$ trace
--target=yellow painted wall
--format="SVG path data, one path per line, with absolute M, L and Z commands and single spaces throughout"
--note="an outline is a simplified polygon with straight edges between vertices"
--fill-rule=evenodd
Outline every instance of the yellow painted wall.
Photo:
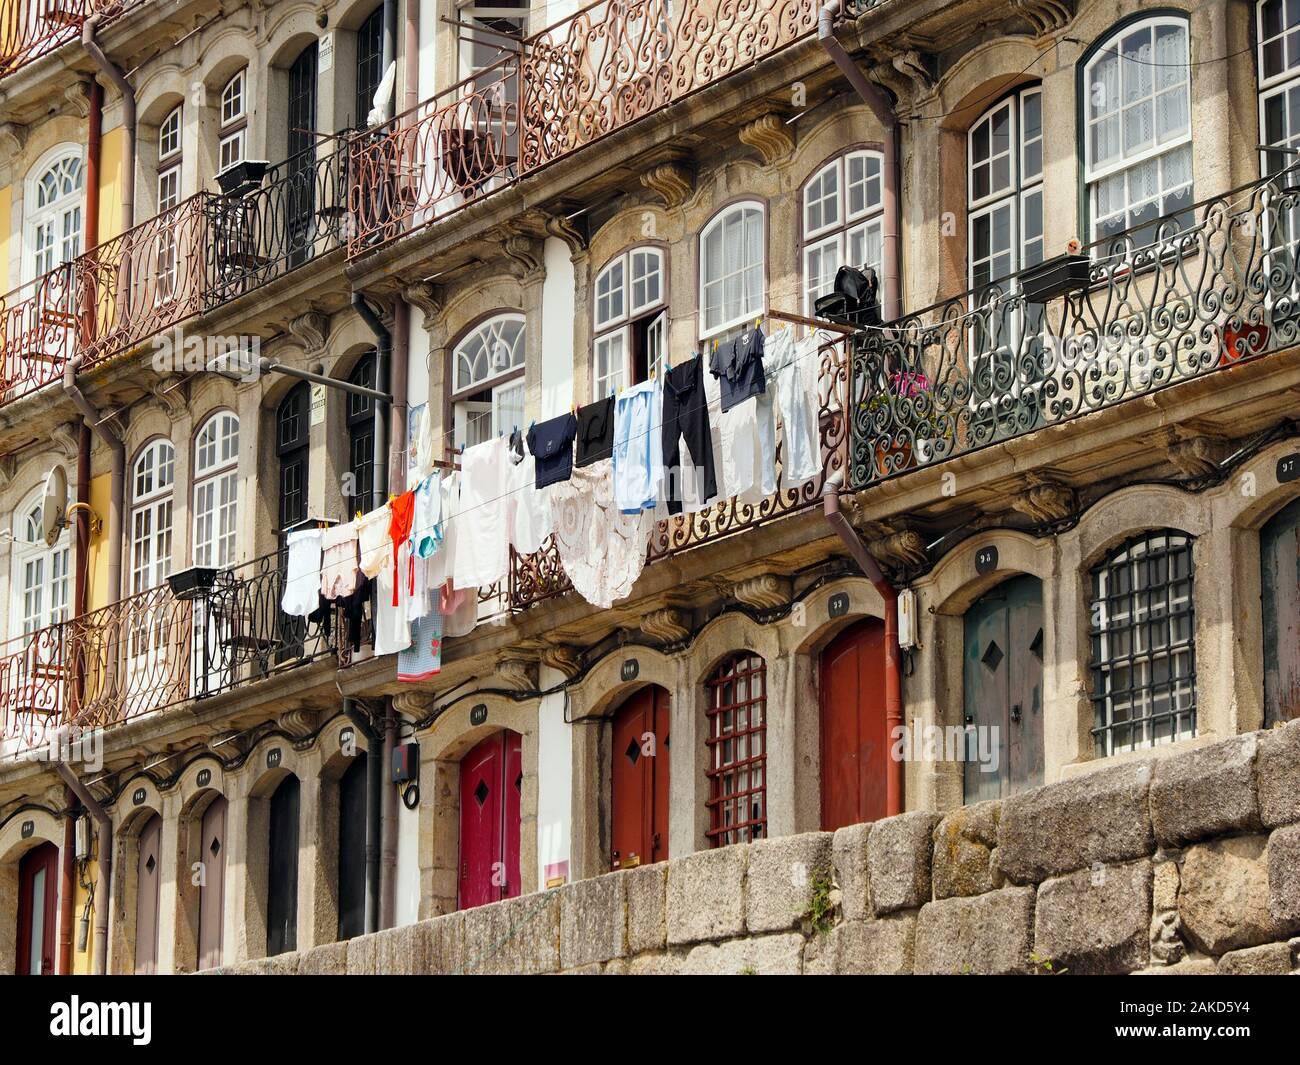
M 121 195 L 124 131 L 120 127 L 102 135 L 99 190 L 100 194 L 99 205 L 100 210 L 98 227 L 99 241 L 103 243 L 121 231 Z
M 91 478 L 89 502 L 94 513 L 103 523 L 98 533 L 92 533 L 88 553 L 88 578 L 87 583 L 88 611 L 108 605 L 107 570 L 107 529 L 111 495 L 111 474 L 105 473 Z
M 98 873 L 96 861 L 88 862 L 84 873 L 79 873 L 75 893 L 75 903 L 72 926 L 73 962 L 73 974 L 78 975 L 90 975 L 93 966 L 94 934 L 94 907 L 89 911 L 89 925 L 84 952 L 79 949 L 80 922 L 89 892 L 82 888 L 80 881 L 82 877 L 91 885 L 95 884 Z

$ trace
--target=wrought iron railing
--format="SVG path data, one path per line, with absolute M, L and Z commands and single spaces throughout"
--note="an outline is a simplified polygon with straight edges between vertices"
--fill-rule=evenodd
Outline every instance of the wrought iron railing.
M 777 492 L 754 503 L 737 498 L 722 500 L 692 514 L 678 515 L 656 523 L 647 548 L 647 564 L 762 526 L 820 504 L 828 481 L 843 484 L 847 457 L 845 401 L 849 393 L 849 356 L 845 343 L 822 345 L 816 356 L 816 384 L 822 471 L 815 478 L 797 486 L 786 485 L 782 476 L 785 446 L 783 434 L 778 434 L 776 450 Z M 521 610 L 570 590 L 571 586 L 553 537 L 536 553 L 524 556 L 512 552 L 508 594 L 511 610 Z
M 1089 246 L 1085 282 L 1035 301 L 1026 294 L 1026 275 L 959 295 L 884 326 L 864 328 L 853 347 L 850 486 L 860 488 L 1209 374 L 1296 344 L 1300 328 L 1300 274 L 1296 269 L 1300 234 L 1300 187 L 1264 180 Z
M 212 584 L 191 598 L 177 598 L 167 583 L 71 620 L 52 625 L 0 646 L 0 740 L 22 749 L 43 744 L 52 728 L 69 725 L 85 728 L 109 727 L 191 699 L 202 699 L 336 654 L 340 642 L 334 617 L 311 620 L 285 615 L 279 608 L 284 589 L 284 554 L 279 552 L 215 574 Z
M 7 0 L 0 8 L 0 79 L 5 76 L 79 38 L 83 24 L 88 17 L 98 12 L 104 25 L 131 7 L 139 0 Z
M 0 298 L 0 404 L 6 403 L 60 379 L 68 359 L 72 353 L 75 339 L 74 302 L 71 266 L 65 265 L 43 275 Z

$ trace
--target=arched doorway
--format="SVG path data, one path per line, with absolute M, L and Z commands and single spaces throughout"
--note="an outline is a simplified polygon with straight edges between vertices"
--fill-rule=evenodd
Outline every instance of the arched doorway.
M 1042 704 L 1044 636 L 1041 580 L 1024 574 L 1002 582 L 975 602 L 965 613 L 963 671 L 965 741 L 964 799 L 966 803 L 1011 795 L 1042 784 L 1044 767 Z
M 199 859 L 203 864 L 203 877 L 199 889 L 199 926 L 197 967 L 202 970 L 222 965 L 226 830 L 228 802 L 224 796 L 216 795 L 205 810 L 200 821 L 200 836 Z
M 338 793 L 339 809 L 338 832 L 338 904 L 337 939 L 342 942 L 365 932 L 366 899 L 367 768 L 368 753 L 359 751 L 339 781 Z
M 614 714 L 612 724 L 611 815 L 611 870 L 664 861 L 668 856 L 670 695 L 665 689 L 650 685 L 631 696 Z
M 889 744 L 884 701 L 884 623 L 878 619 L 870 618 L 857 622 L 838 634 L 820 655 L 820 675 L 821 828 L 828 831 L 849 825 L 877 820 L 886 816 Z
M 17 926 L 16 975 L 53 975 L 55 971 L 55 946 L 57 915 L 57 893 L 58 847 L 46 841 L 25 853 L 19 863 L 19 888 Z
M 1261 529 L 1260 537 L 1264 648 L 1265 727 L 1300 717 L 1300 499 L 1296 499 L 1281 510 Z
M 463 909 L 518 896 L 520 892 L 520 821 L 522 782 L 522 736 L 510 730 L 503 730 L 479 743 L 460 762 L 460 817 L 458 907 Z
M 157 973 L 159 940 L 159 912 L 161 896 L 161 842 L 162 820 L 158 814 L 152 814 L 144 825 L 138 837 L 136 891 L 135 972 L 138 976 Z
M 297 913 L 300 787 L 298 779 L 290 774 L 280 783 L 271 797 L 269 805 L 268 889 L 267 908 L 267 957 L 295 950 Z

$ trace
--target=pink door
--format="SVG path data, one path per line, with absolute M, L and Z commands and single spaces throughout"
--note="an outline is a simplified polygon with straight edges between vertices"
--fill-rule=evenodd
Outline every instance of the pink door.
M 54 975 L 58 854 L 56 844 L 45 842 L 27 852 L 19 863 L 18 923 L 16 975 Z
M 223 796 L 216 796 L 203 814 L 200 831 L 200 859 L 204 864 L 204 881 L 199 888 L 199 922 L 198 969 L 205 969 L 221 965 L 224 907 L 225 838 L 227 801 Z
M 522 737 L 508 729 L 479 743 L 461 760 L 460 781 L 460 873 L 458 889 L 459 908 L 464 909 L 519 895 L 520 816 L 522 781 Z
M 136 950 L 135 970 L 136 974 L 151 974 L 157 971 L 159 934 L 158 919 L 162 868 L 160 859 L 161 818 L 155 814 L 147 822 L 139 837 L 137 872 Z

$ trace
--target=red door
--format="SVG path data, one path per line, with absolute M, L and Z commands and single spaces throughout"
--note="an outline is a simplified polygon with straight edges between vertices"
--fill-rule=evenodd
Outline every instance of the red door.
M 27 852 L 20 861 L 19 880 L 17 953 L 16 974 L 21 975 L 54 975 L 58 850 L 54 843 L 45 842 Z
M 135 970 L 136 974 L 154 974 L 157 970 L 159 932 L 158 919 L 161 879 L 160 847 L 162 821 L 156 813 L 147 822 L 139 838 L 137 877 L 136 949 Z
M 204 867 L 204 880 L 199 889 L 199 920 L 198 969 L 205 969 L 219 966 L 222 962 L 224 902 L 225 836 L 227 800 L 219 794 L 209 805 L 202 816 L 200 832 L 200 859 Z
M 611 869 L 629 868 L 661 861 L 668 857 L 669 731 L 670 696 L 663 688 L 652 686 L 635 693 L 616 713 L 613 718 L 611 800 Z
M 884 702 L 884 625 L 880 620 L 870 619 L 857 623 L 838 635 L 822 653 L 820 667 L 821 739 L 821 806 L 823 831 L 875 820 L 885 817 L 889 749 Z
M 520 816 L 522 783 L 522 736 L 509 730 L 504 730 L 480 743 L 462 759 L 460 769 L 460 874 L 458 890 L 459 908 L 465 909 L 519 895 Z

